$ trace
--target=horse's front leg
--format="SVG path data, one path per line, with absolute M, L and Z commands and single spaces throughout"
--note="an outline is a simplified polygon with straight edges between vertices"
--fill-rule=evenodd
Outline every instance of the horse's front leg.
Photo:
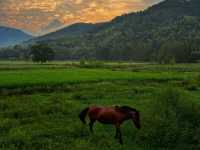
M 95 120 L 90 120 L 89 127 L 91 132 L 93 133 L 93 126 L 95 122 Z
M 119 143 L 122 144 L 123 144 L 122 135 L 120 127 L 120 124 L 117 124 L 116 127 L 116 136 L 117 138 L 119 134 Z
M 115 139 L 119 138 L 118 137 L 118 132 L 119 134 L 117 127 L 116 130 Z
M 122 135 L 120 127 L 119 129 L 119 140 L 120 144 L 123 144 Z

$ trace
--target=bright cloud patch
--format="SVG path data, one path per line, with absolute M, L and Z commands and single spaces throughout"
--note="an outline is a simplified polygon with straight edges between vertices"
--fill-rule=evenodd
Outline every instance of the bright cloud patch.
M 35 33 L 43 33 L 46 26 L 50 32 L 54 28 L 56 28 L 56 25 L 60 26 L 69 24 L 77 22 L 97 22 L 106 21 L 111 19 L 116 16 L 126 13 L 143 9 L 152 4 L 162 0 L 0 0 L 0 25 L 5 25 L 13 27 L 19 28 Z M 45 32 L 49 32 L 46 29 Z M 57 21 L 55 24 L 55 20 Z

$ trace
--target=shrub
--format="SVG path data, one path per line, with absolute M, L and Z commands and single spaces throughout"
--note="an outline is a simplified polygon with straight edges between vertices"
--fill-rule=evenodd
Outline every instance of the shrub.
M 80 63 L 80 67 L 91 68 L 100 68 L 105 67 L 104 63 L 105 62 L 96 60 L 92 60 L 84 61 L 86 60 L 81 60 Z
M 186 80 L 182 83 L 185 88 L 186 89 L 191 91 L 195 91 L 199 89 L 200 83 L 200 75 L 199 75 L 193 79 L 187 80 Z
M 80 65 L 80 67 L 84 67 L 86 64 L 86 63 L 85 59 L 81 59 L 79 63 Z
M 198 84 L 199 86 L 200 84 L 200 74 L 199 74 L 196 79 Z

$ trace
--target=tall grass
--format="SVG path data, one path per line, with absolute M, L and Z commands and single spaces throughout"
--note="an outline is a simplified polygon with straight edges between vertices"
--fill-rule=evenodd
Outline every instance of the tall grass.
M 141 134 L 139 141 L 143 140 L 154 146 L 163 148 L 176 149 L 183 149 L 187 150 L 191 149 L 196 149 L 200 148 L 200 107 L 194 104 L 188 95 L 184 92 L 176 88 L 170 87 L 166 87 L 168 88 L 162 90 L 155 99 L 155 100 L 151 105 L 149 109 L 149 114 L 145 117 L 144 129 Z

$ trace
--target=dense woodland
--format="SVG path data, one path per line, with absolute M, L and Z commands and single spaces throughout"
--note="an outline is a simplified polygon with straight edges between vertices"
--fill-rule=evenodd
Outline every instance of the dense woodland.
M 117 17 L 109 22 L 98 24 L 83 24 L 85 23 L 76 24 L 56 32 L 48 34 L 42 37 L 36 38 L 15 47 L 5 48 L 0 50 L 0 59 L 30 59 L 30 47 L 38 43 L 46 45 L 48 44 L 55 52 L 55 59 L 61 60 L 72 59 L 86 59 L 109 60 L 123 60 L 146 61 L 155 61 L 160 63 L 181 62 L 195 62 L 200 60 L 200 0 L 166 0 L 143 11 L 135 13 L 127 14 Z

